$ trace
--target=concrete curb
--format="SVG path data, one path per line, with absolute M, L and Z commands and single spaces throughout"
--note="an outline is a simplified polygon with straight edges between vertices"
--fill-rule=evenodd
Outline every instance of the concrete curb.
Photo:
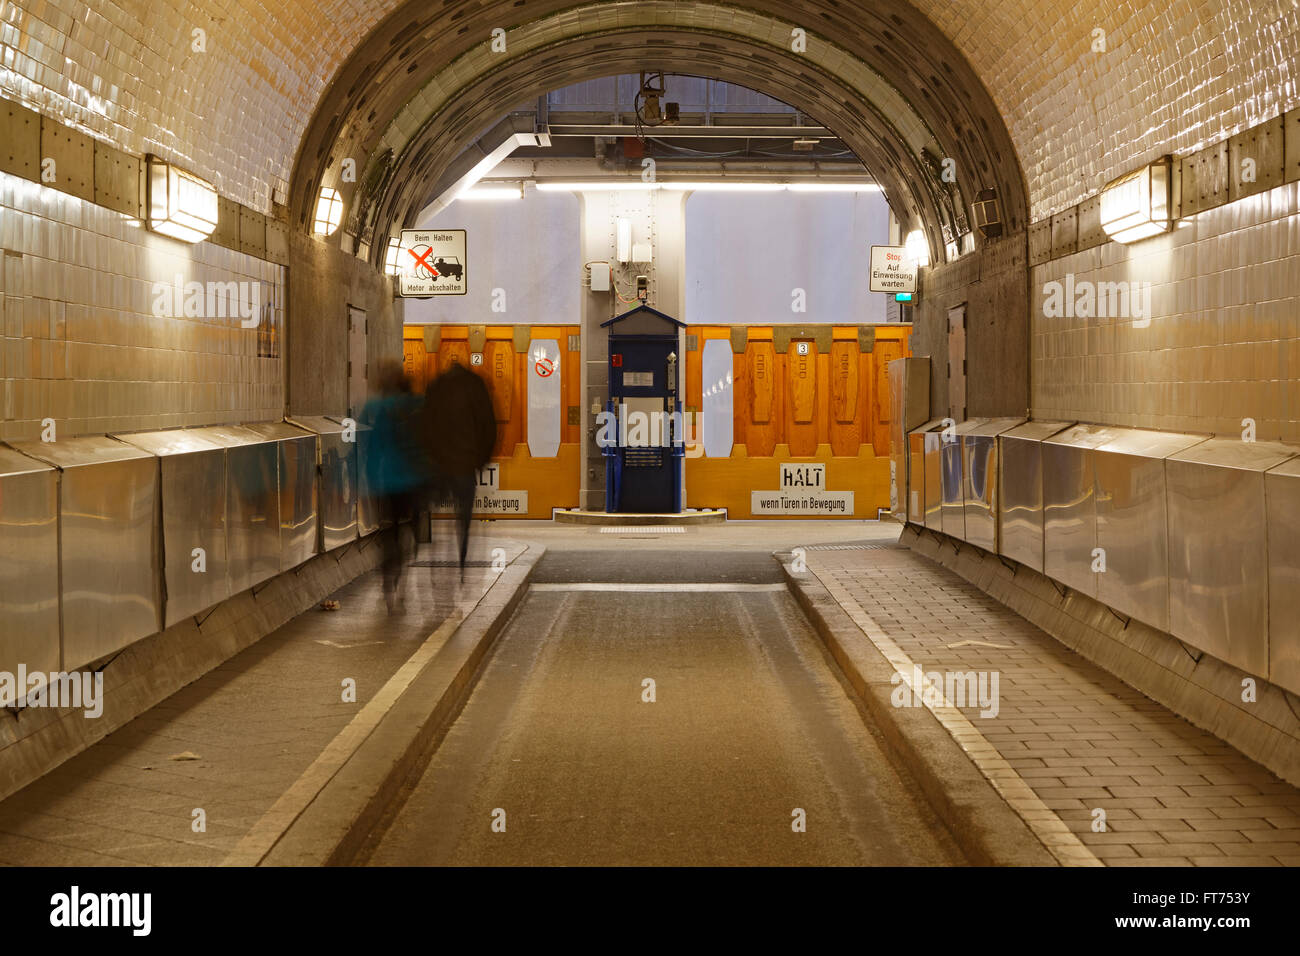
M 411 661 L 418 671 L 391 701 L 382 701 L 384 713 L 371 728 L 362 728 L 347 741 L 348 731 L 340 735 L 339 744 L 348 749 L 326 773 L 328 778 L 308 785 L 317 789 L 302 809 L 270 824 L 280 831 L 226 860 L 226 865 L 291 866 L 347 865 L 354 861 L 422 755 L 435 744 L 458 715 L 476 681 L 491 646 L 517 607 L 545 547 L 531 546 L 511 563 L 462 622 L 442 625 L 450 632 L 443 644 L 425 661 Z
M 615 513 L 569 509 L 556 509 L 553 513 L 553 519 L 556 524 L 615 526 L 690 525 L 724 524 L 727 520 L 727 509 L 709 509 L 669 514 Z
M 893 667 L 811 572 L 795 574 L 786 559 L 777 557 L 789 588 L 891 748 L 916 779 L 926 797 L 972 863 L 982 866 L 1058 866 L 1055 858 L 979 770 L 937 718 L 927 708 L 895 708 L 891 702 Z

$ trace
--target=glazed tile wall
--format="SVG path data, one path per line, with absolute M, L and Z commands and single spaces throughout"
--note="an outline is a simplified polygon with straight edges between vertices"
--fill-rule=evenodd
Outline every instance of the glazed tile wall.
M 1300 183 L 1292 183 L 1183 219 L 1173 233 L 1127 246 L 1113 242 L 1034 267 L 1031 271 L 1032 404 L 1034 417 L 1174 430 L 1239 435 L 1244 417 L 1255 419 L 1258 439 L 1300 440 Z M 1068 273 L 1078 282 L 1151 282 L 1151 321 L 1144 329 L 1125 319 L 1046 317 L 1044 284 L 1064 280 Z
M 948 35 L 980 75 L 1007 122 L 1028 183 L 1032 221 L 1069 207 L 1117 175 L 1163 152 L 1187 152 L 1300 104 L 1300 10 L 1292 0 L 1145 0 L 1068 3 L 1047 0 L 913 0 L 913 5 Z M 274 190 L 283 187 L 304 129 L 326 85 L 357 42 L 399 5 L 397 0 L 266 0 L 254 6 L 215 0 L 0 0 L 0 92 L 138 154 L 153 149 L 212 178 L 223 195 L 266 213 Z M 207 53 L 192 50 L 192 29 L 207 30 Z M 1093 29 L 1105 30 L 1106 52 L 1093 52 Z
M 1008 125 L 1027 180 L 1032 222 L 1074 205 L 1113 178 L 1165 152 L 1188 152 L 1268 119 L 1300 103 L 1300 10 L 1292 0 L 1093 0 L 1075 3 L 1045 0 L 911 0 L 914 5 L 949 36 L 980 75 Z M 1106 52 L 1092 53 L 1093 29 L 1105 31 Z
M 222 195 L 267 214 L 274 188 L 284 189 L 302 132 L 327 82 L 355 42 L 395 6 L 393 2 L 271 0 L 255 5 L 203 0 L 0 0 L 0 93 L 42 113 L 57 118 L 132 153 L 156 152 L 212 179 Z M 195 28 L 206 32 L 206 52 L 194 51 Z
M 284 267 L 205 242 L 192 247 L 145 231 L 117 213 L 0 172 L 0 400 L 0 439 L 36 439 L 43 418 L 55 418 L 59 436 L 281 418 L 283 411 L 283 358 L 258 357 L 258 329 L 242 329 L 238 318 L 178 318 L 154 316 L 154 282 L 172 282 L 179 272 L 186 282 L 259 282 L 261 301 L 270 303 L 277 328 L 283 329 Z

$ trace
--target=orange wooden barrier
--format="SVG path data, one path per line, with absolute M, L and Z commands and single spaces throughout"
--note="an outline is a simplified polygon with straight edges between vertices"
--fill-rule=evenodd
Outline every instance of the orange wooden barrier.
M 893 324 L 870 326 L 864 342 L 857 326 L 833 326 L 828 349 L 818 348 L 817 335 L 825 339 L 825 329 L 778 330 L 771 327 L 746 327 L 742 352 L 730 326 L 693 326 L 687 329 L 697 347 L 686 351 L 685 401 L 688 410 L 698 413 L 702 405 L 702 349 L 709 339 L 729 340 L 733 349 L 733 446 L 730 458 L 686 458 L 686 498 L 689 507 L 726 507 L 733 518 L 752 517 L 750 492 L 776 488 L 779 462 L 825 462 L 827 491 L 853 491 L 855 517 L 871 518 L 889 505 L 889 409 L 888 362 L 909 354 L 910 325 Z M 775 342 L 788 336 L 788 345 L 779 350 Z
M 854 518 L 870 518 L 889 505 L 890 399 L 887 362 L 909 355 L 910 324 L 872 325 L 864 338 L 856 326 L 831 326 L 828 348 L 825 329 L 789 331 L 767 327 L 745 327 L 742 349 L 730 326 L 692 326 L 687 331 L 696 346 L 685 351 L 685 406 L 697 416 L 702 406 L 702 348 L 711 339 L 727 340 L 732 347 L 733 445 L 729 458 L 688 457 L 685 464 L 687 507 L 726 507 L 733 518 L 751 518 L 751 492 L 776 489 L 779 463 L 824 463 L 827 492 L 854 492 Z M 567 348 L 578 326 L 501 326 L 480 327 L 481 364 L 471 363 L 471 327 L 463 326 L 408 326 L 404 331 L 404 365 L 415 389 L 423 391 L 434 376 L 456 360 L 485 378 L 499 425 L 494 459 L 500 466 L 499 488 L 528 491 L 527 517 L 550 518 L 552 508 L 578 506 L 583 424 L 591 417 L 581 409 L 581 353 Z M 527 444 L 528 340 L 556 339 L 561 347 L 563 401 L 560 450 L 554 458 L 531 458 Z
M 553 507 L 570 508 L 578 505 L 581 435 L 581 354 L 576 350 L 569 351 L 570 336 L 578 336 L 578 326 L 482 326 L 481 363 L 473 364 L 469 326 L 441 326 L 405 326 L 404 331 L 404 364 L 413 388 L 422 393 L 432 379 L 456 361 L 480 376 L 489 388 L 498 427 L 493 459 L 499 466 L 499 489 L 528 493 L 526 512 L 512 516 L 550 519 Z M 554 458 L 532 458 L 528 450 L 527 345 L 531 339 L 553 339 L 559 342 L 562 355 L 561 384 L 563 392 L 560 450 Z M 482 513 L 482 517 L 501 516 Z

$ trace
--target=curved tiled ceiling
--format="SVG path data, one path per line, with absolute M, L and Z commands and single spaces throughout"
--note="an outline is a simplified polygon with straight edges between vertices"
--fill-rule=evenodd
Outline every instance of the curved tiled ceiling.
M 617 70 L 664 69 L 680 73 L 698 73 L 754 87 L 792 103 L 819 122 L 834 129 L 877 176 L 904 223 L 927 224 L 930 236 L 940 237 L 945 223 L 952 238 L 967 230 L 953 214 L 965 204 L 919 160 L 924 150 L 936 162 L 947 153 L 927 126 L 883 79 L 829 44 L 810 40 L 807 55 L 797 55 L 759 38 L 789 35 L 789 26 L 744 13 L 732 14 L 724 32 L 716 23 L 718 8 L 703 3 L 682 8 L 682 4 L 639 3 L 636 17 L 622 17 L 620 29 L 585 32 L 574 22 L 532 24 L 507 39 L 508 55 L 494 54 L 482 43 L 438 73 L 406 106 L 375 141 L 354 141 L 335 150 L 322 183 L 341 188 L 349 200 L 355 194 L 337 175 L 345 156 L 392 155 L 398 158 L 381 183 L 364 176 L 367 210 L 370 191 L 379 192 L 379 236 L 409 223 L 427 199 L 428 188 L 470 139 L 511 107 L 556 87 L 595 76 L 594 63 L 617 64 Z M 965 190 L 968 200 L 984 185 L 1000 185 L 1017 222 L 1023 222 L 1024 203 L 1017 179 L 999 181 L 986 173 Z M 306 183 L 302 199 L 310 197 L 311 183 Z M 960 162 L 976 162 L 958 152 Z M 680 29 L 681 22 L 697 29 Z
M 408 223 L 425 191 L 466 144 L 507 110 L 547 90 L 601 75 L 655 68 L 704 75 L 751 87 L 790 103 L 836 132 L 877 176 L 902 220 L 926 227 L 936 248 L 965 230 L 965 205 L 982 187 L 996 186 L 1011 228 L 1024 225 L 1027 207 L 1023 179 L 1003 123 L 970 69 L 929 22 L 908 8 L 909 18 L 877 12 L 866 17 L 857 3 L 810 4 L 802 11 L 808 48 L 794 53 L 788 7 L 778 4 L 591 3 L 574 8 L 559 0 L 531 0 L 511 22 L 507 5 L 462 5 L 454 43 L 436 20 L 426 26 L 420 6 L 411 6 L 409 23 L 395 15 L 379 27 L 346 65 L 307 134 L 294 175 L 291 202 L 295 225 L 306 228 L 319 185 L 339 186 L 352 199 L 338 172 L 348 158 L 364 169 L 369 158 L 392 150 L 397 162 L 385 180 L 399 185 L 380 200 L 379 232 Z M 950 156 L 956 161 L 958 195 L 938 180 L 938 164 Z M 493 53 L 489 39 L 493 27 L 505 28 L 506 51 Z M 915 66 L 933 62 L 935 72 L 923 75 Z M 375 184 L 363 175 L 365 191 Z
M 847 0 L 735 0 L 734 7 L 757 10 L 831 38 L 894 82 L 922 116 L 933 102 L 940 141 L 962 141 L 1004 124 L 1009 131 L 1003 163 L 1020 159 L 1033 220 L 1071 205 L 1112 177 L 1156 154 L 1191 150 L 1300 104 L 1300 11 L 1292 0 L 1085 0 L 1064 4 L 1050 0 Z M 567 5 L 549 0 L 446 0 L 259 0 L 257 4 L 217 0 L 6 0 L 0 4 L 0 93 L 133 152 L 155 151 L 182 162 L 218 183 L 224 195 L 264 212 L 270 211 L 272 191 L 286 187 L 297 157 L 311 157 L 322 142 L 316 134 L 360 98 L 392 116 L 405 100 L 378 89 L 337 98 L 361 77 L 402 75 L 414 56 L 425 77 L 499 26 L 508 27 Z M 969 128 L 944 129 L 944 104 L 975 103 Z M 207 31 L 206 53 L 193 51 L 194 28 Z M 1105 30 L 1106 52 L 1092 52 L 1093 30 Z M 389 71 L 383 61 L 404 51 L 408 57 Z

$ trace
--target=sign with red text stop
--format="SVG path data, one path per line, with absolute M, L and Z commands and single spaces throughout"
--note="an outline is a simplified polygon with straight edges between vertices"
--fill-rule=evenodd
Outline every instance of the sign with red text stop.
M 899 246 L 873 246 L 870 251 L 870 281 L 869 290 L 873 292 L 896 293 L 915 293 L 918 267 L 916 261 L 909 256 L 905 247 Z

